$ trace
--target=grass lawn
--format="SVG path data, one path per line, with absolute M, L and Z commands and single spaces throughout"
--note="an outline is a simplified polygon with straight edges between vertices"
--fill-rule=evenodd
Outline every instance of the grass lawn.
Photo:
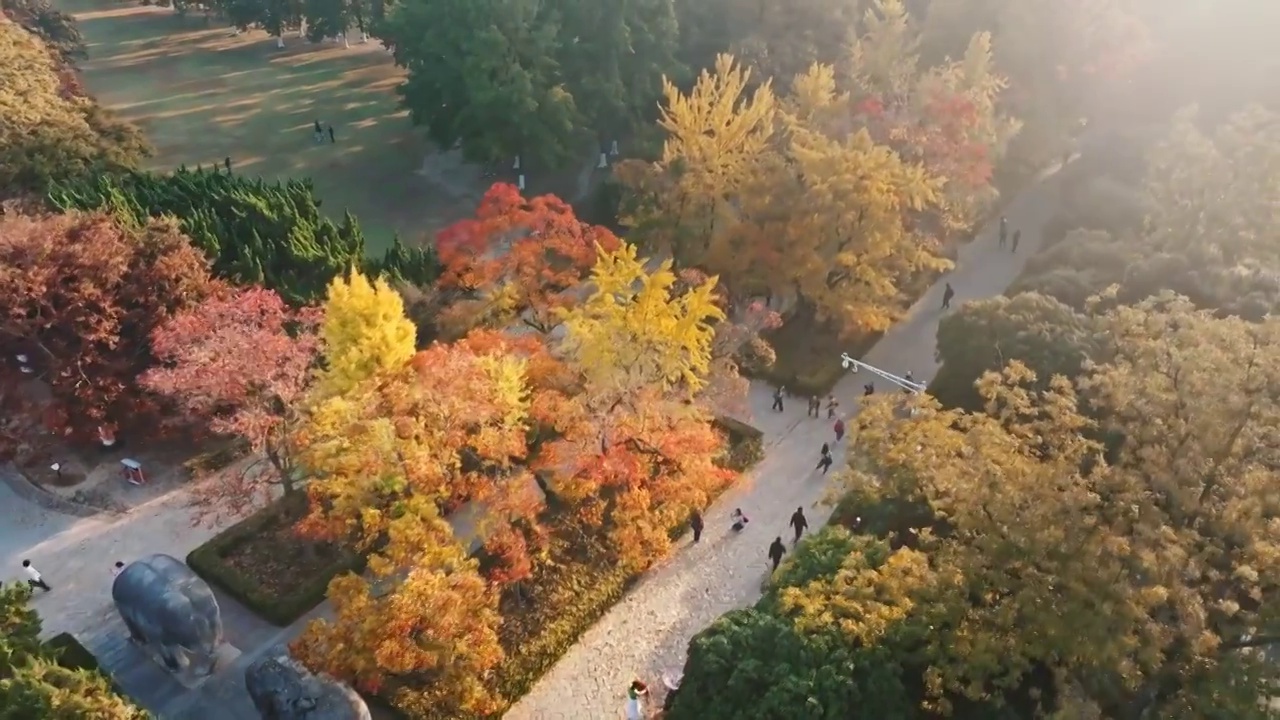
M 397 106 L 395 90 L 402 74 L 376 40 L 366 45 L 312 44 L 290 32 L 281 51 L 264 31 L 251 31 L 238 36 L 216 19 L 208 26 L 200 12 L 181 19 L 169 9 L 102 0 L 63 0 L 58 7 L 75 15 L 88 44 L 89 58 L 83 65 L 87 88 L 107 107 L 140 126 L 157 150 L 150 168 L 166 172 L 178 166 L 220 163 L 229 155 L 235 171 L 267 177 L 311 177 L 331 217 L 349 209 L 360 219 L 372 252 L 382 252 L 395 232 L 414 241 L 471 212 L 485 186 L 478 169 L 436 152 Z M 316 119 L 335 128 L 337 144 L 313 142 L 312 123 Z

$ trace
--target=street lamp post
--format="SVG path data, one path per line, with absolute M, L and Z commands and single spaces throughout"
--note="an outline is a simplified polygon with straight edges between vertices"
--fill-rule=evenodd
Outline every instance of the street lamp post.
M 841 357 L 842 364 L 844 368 L 855 372 L 865 370 L 892 383 L 898 387 L 913 393 L 920 393 L 925 391 L 927 386 L 911 379 L 903 378 L 852 357 L 845 352 Z

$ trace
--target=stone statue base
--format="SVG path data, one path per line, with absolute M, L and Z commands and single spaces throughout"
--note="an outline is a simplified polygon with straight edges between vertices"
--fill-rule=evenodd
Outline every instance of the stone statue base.
M 193 671 L 190 664 L 177 672 L 170 672 L 165 666 L 163 659 L 157 654 L 148 652 L 146 648 L 136 644 L 134 645 L 145 654 L 180 685 L 187 690 L 194 690 L 205 684 L 210 679 L 217 676 L 219 671 L 229 668 L 242 653 L 232 645 L 224 643 L 215 651 L 213 672 L 209 674 L 200 674 Z

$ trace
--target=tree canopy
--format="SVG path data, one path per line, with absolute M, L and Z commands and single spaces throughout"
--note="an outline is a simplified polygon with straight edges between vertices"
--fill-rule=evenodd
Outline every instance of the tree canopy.
M 614 137 L 650 117 L 663 75 L 675 72 L 676 22 L 672 0 L 581 2 L 572 1 L 492 0 L 477 3 L 458 0 L 406 0 L 393 6 L 375 31 L 409 75 L 398 91 L 412 118 L 441 147 L 460 145 L 467 158 L 481 162 L 508 161 L 517 155 L 539 167 L 557 169 L 576 163 L 591 137 Z
M 625 162 L 617 172 L 629 192 L 622 219 L 646 247 L 672 256 L 679 267 L 696 267 L 717 275 L 736 299 L 763 289 L 772 295 L 797 296 L 803 309 L 847 332 L 884 330 L 906 302 L 906 287 L 921 276 L 950 266 L 942 256 L 943 243 L 971 223 L 994 199 L 990 170 L 1017 124 L 998 114 L 995 101 L 1004 81 L 992 73 L 986 36 L 976 36 L 964 61 L 928 68 L 919 66 L 902 7 L 892 4 L 893 14 L 871 17 L 852 52 L 848 75 L 818 64 L 795 78 L 790 95 L 778 98 L 768 81 L 751 89 L 751 72 L 726 55 L 719 58 L 714 72 L 704 72 L 688 94 L 668 82 L 661 123 L 668 136 L 657 163 Z
M 49 430 L 89 438 L 100 424 L 154 430 L 163 415 L 154 397 L 138 384 L 138 377 L 155 362 L 150 345 L 152 332 L 175 315 L 191 308 L 213 289 L 205 259 L 171 221 L 152 221 L 141 227 L 127 226 L 103 214 L 75 214 L 35 217 L 10 214 L 0 217 L 0 314 L 0 351 L 7 357 L 26 356 L 34 373 L 49 383 L 52 404 L 43 415 Z
M 94 173 L 133 167 L 148 151 L 137 129 L 114 120 L 81 90 L 76 68 L 67 62 L 82 50 L 76 27 L 50 8 L 36 3 L 5 3 L 5 19 L 0 19 L 0 200 L 24 196 L 40 197 L 55 183 L 83 178 Z

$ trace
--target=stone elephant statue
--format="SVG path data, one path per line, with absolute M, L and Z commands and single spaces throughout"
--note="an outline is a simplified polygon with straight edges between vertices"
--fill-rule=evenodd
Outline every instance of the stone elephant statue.
M 133 640 L 149 652 L 161 664 L 174 673 L 188 670 L 197 677 L 207 676 L 215 670 L 217 651 L 223 639 L 223 630 L 219 607 L 210 587 L 181 561 L 165 554 L 156 554 L 138 560 L 126 566 L 115 579 L 112 586 L 113 601 Z
M 326 676 L 313 674 L 288 654 L 288 650 L 281 644 L 269 649 L 245 670 L 246 688 L 262 720 L 371 720 L 371 714 L 363 699 L 350 687 Z

